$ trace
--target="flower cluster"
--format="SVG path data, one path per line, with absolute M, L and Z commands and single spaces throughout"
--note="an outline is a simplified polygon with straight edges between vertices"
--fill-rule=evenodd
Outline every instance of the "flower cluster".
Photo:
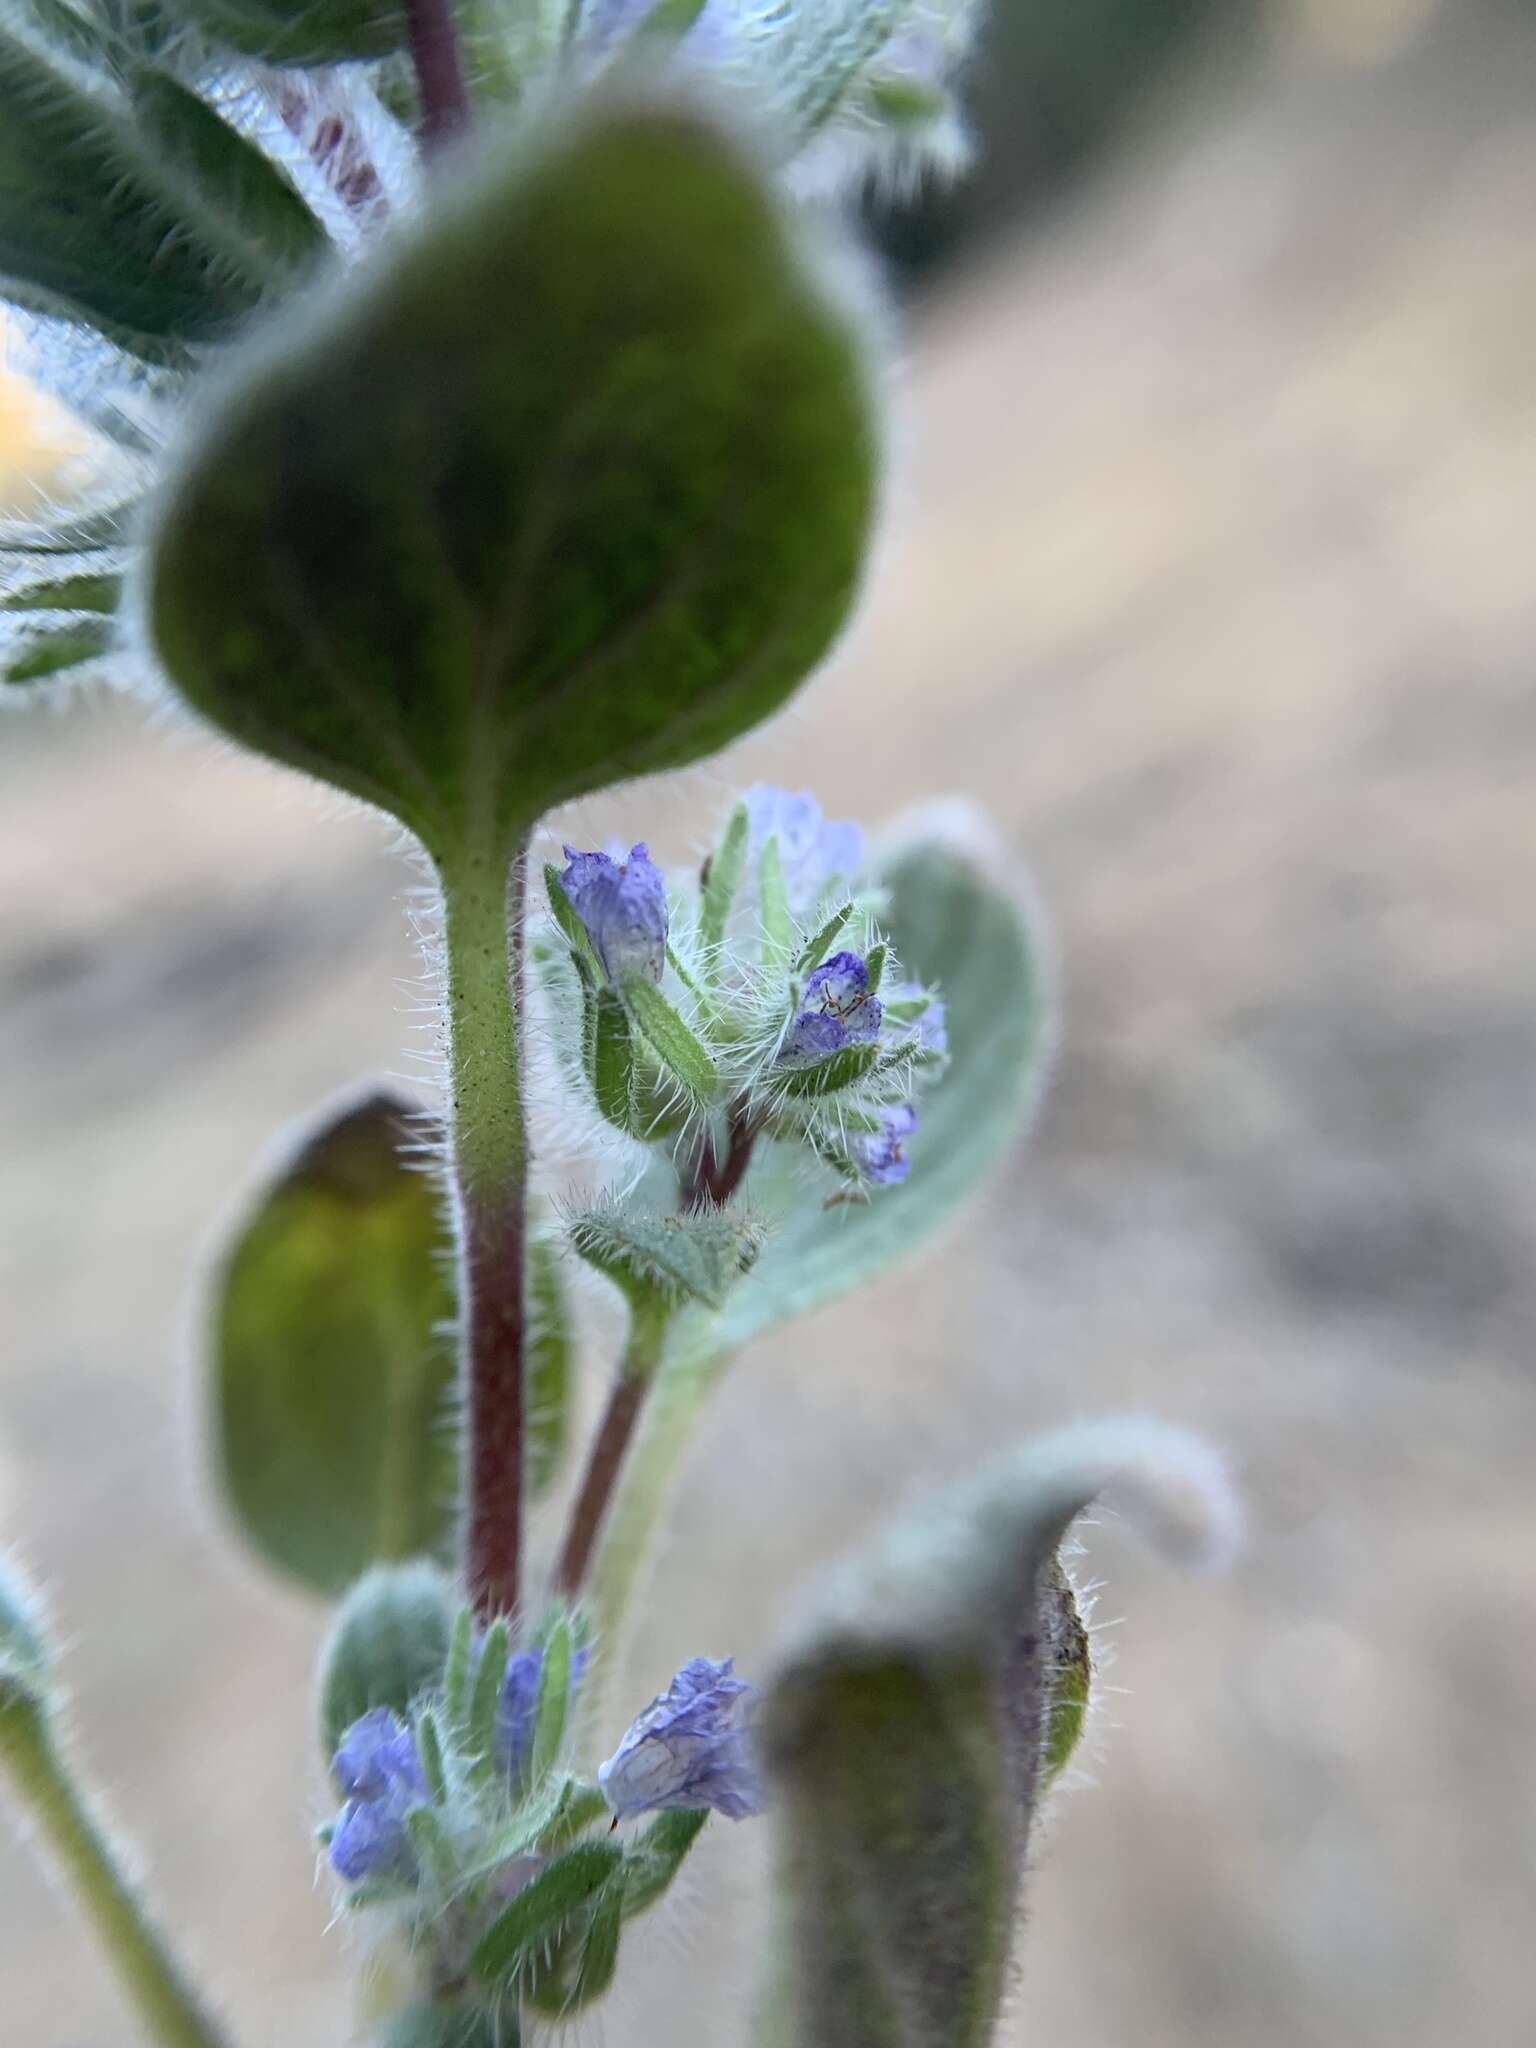
M 538 1646 L 508 1656 L 497 1699 L 489 1754 L 477 1757 L 451 1704 L 431 1694 L 415 1704 L 409 1721 L 382 1705 L 368 1711 L 347 1729 L 332 1759 L 332 1776 L 344 1803 L 326 1835 L 331 1868 L 349 1885 L 413 1887 L 421 1878 L 411 1824 L 414 1813 L 430 1812 L 436 1838 L 467 1868 L 485 1865 L 484 1843 L 500 1839 L 507 1849 L 492 1894 L 498 1903 L 546 1867 L 537 1825 L 525 1838 L 506 1828 L 508 1812 L 549 1807 L 548 1787 L 532 1782 L 534 1723 L 540 1699 L 545 1653 Z M 605 1813 L 615 1822 L 665 1810 L 714 1811 L 736 1820 L 762 1811 L 763 1797 L 749 1733 L 755 1689 L 734 1675 L 732 1661 L 691 1660 L 633 1722 L 611 1757 L 598 1768 L 596 1795 L 582 1808 L 593 1822 Z M 573 1696 L 587 1660 L 579 1651 L 570 1665 Z M 477 1655 L 491 1654 L 487 1637 Z
M 948 1057 L 943 998 L 901 975 L 882 918 L 886 898 L 866 877 L 863 833 L 850 821 L 826 819 L 813 795 L 758 785 L 741 799 L 698 877 L 665 879 L 642 842 L 625 857 L 567 848 L 564 870 L 548 870 L 552 907 L 566 944 L 543 953 L 565 1070 L 602 1116 L 633 1138 L 663 1147 L 677 1163 L 686 1208 L 702 1195 L 718 1203 L 743 1183 L 750 1158 L 778 1145 L 832 1170 L 839 1199 L 865 1199 L 906 1179 L 920 1122 L 919 1096 L 941 1076 Z

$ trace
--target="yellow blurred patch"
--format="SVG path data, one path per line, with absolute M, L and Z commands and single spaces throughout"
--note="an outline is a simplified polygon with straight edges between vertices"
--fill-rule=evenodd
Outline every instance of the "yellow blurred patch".
M 62 472 L 67 461 L 87 446 L 87 437 L 65 410 L 12 373 L 0 369 L 0 513 L 24 510 L 42 494 L 62 486 Z

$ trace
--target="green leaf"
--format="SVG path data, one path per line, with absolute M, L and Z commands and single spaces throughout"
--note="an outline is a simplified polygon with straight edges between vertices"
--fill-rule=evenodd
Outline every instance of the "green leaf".
M 474 1974 L 488 1983 L 503 1980 L 527 1964 L 616 1874 L 622 1862 L 622 1850 L 615 1844 L 604 1842 L 580 1843 L 558 1858 L 511 1900 L 479 1940 L 470 1959 Z
M 657 987 L 642 975 L 632 975 L 624 982 L 623 999 L 634 1022 L 668 1072 L 675 1077 L 698 1103 L 706 1104 L 713 1099 L 718 1080 L 712 1056 Z
M 454 1365 L 445 1332 L 454 1312 L 448 1241 L 436 1188 L 411 1155 L 422 1148 L 421 1127 L 403 1101 L 379 1092 L 323 1119 L 284 1168 L 260 1190 L 215 1276 L 211 1333 L 215 1447 L 226 1495 L 245 1536 L 268 1561 L 322 1592 L 338 1592 L 372 1562 L 443 1552 L 453 1533 L 456 1456 L 449 1420 Z
M 854 1085 L 866 1078 L 881 1061 L 881 1048 L 873 1042 L 846 1046 L 818 1061 L 801 1066 L 786 1068 L 781 1078 L 786 1094 L 804 1098 L 819 1098 Z
M 527 1313 L 525 1368 L 527 1375 L 527 1431 L 525 1447 L 525 1480 L 532 1499 L 542 1498 L 558 1478 L 567 1449 L 573 1333 L 558 1241 L 546 1237 L 535 1239 L 530 1246 L 526 1279 Z
M 115 574 L 83 571 L 30 583 L 8 591 L 0 601 L 0 612 L 69 611 L 110 615 L 115 612 L 121 593 L 121 578 Z
M 590 997 L 594 1012 L 591 1033 L 591 1079 L 597 1107 L 606 1121 L 625 1133 L 633 1131 L 635 1108 L 635 1060 L 629 1013 L 615 991 L 605 987 L 594 990 Z
M 563 1787 L 557 1808 L 550 1821 L 538 1831 L 537 1845 L 541 1853 L 550 1854 L 569 1845 L 598 1820 L 609 1821 L 610 1811 L 605 1796 L 596 1786 L 583 1784 L 576 1779 L 568 1779 Z
M 403 1719 L 414 1702 L 440 1684 L 449 1645 L 452 1598 L 445 1574 L 428 1564 L 419 1562 L 400 1566 L 379 1566 L 368 1572 L 347 1593 L 320 1658 L 320 1730 L 323 1755 L 328 1764 L 347 1729 L 372 1708 L 386 1707 Z
M 228 123 L 205 100 L 165 72 L 140 65 L 130 74 L 129 95 L 134 118 L 159 159 L 195 182 L 208 204 L 295 277 L 318 261 L 330 247 L 325 231 L 278 166 Z
M 730 1206 L 678 1213 L 647 1208 L 638 1198 L 609 1199 L 572 1213 L 568 1222 L 569 1239 L 579 1256 L 629 1294 L 675 1303 L 693 1301 L 719 1308 L 738 1279 L 754 1264 L 763 1242 L 760 1222 L 751 1214 Z
M 422 1708 L 417 1711 L 415 1723 L 418 1751 L 429 1795 L 435 1805 L 442 1806 L 447 1802 L 449 1786 L 441 1735 L 436 1714 L 432 1709 Z
M 831 1208 L 798 1194 L 790 1167 L 770 1157 L 748 1176 L 747 1189 L 772 1220 L 773 1236 L 749 1281 L 735 1290 L 710 1341 L 729 1351 L 771 1326 L 834 1297 L 912 1255 L 1018 1139 L 1041 1091 L 1052 1036 L 1053 998 L 1038 937 L 1014 896 L 998 886 L 978 857 L 946 843 L 926 843 L 900 851 L 877 878 L 890 895 L 884 923 L 905 970 L 943 990 L 952 1058 L 942 1077 L 922 1098 L 920 1128 L 908 1146 L 913 1162 L 909 1180 L 865 1203 Z
M 624 1895 L 622 1886 L 613 1885 L 599 1895 L 582 1943 L 569 1995 L 564 2003 L 564 2011 L 579 2011 L 606 1993 L 613 1982 L 622 1929 Z
M 405 8 L 388 0 L 180 0 L 186 14 L 217 42 L 273 65 L 310 67 L 387 57 L 407 43 Z
M 453 1619 L 444 1669 L 443 1690 L 444 1711 L 451 1727 L 457 1731 L 467 1716 L 474 1629 L 473 1616 L 469 1606 L 458 1607 Z
M 505 1617 L 498 1616 L 486 1630 L 480 1649 L 462 1726 L 464 1751 L 473 1759 L 485 1761 L 492 1757 L 495 1745 L 497 1714 L 510 1651 L 510 1631 Z
M 569 1709 L 572 1666 L 572 1636 L 567 1618 L 559 1615 L 544 1639 L 533 1731 L 531 1778 L 534 1785 L 542 1782 L 553 1767 L 559 1755 Z
M 1052 1768 L 1056 1687 L 1074 1661 L 1056 1549 L 1072 1519 L 1106 1488 L 1121 1494 L 1173 1551 L 1193 1558 L 1225 1541 L 1231 1501 L 1211 1454 L 1181 1432 L 1152 1425 L 1110 1424 L 1069 1429 L 1026 1446 L 937 1500 L 814 1590 L 792 1645 L 765 1690 L 755 1732 L 774 1791 L 789 1982 L 774 1989 L 786 2012 L 786 2048 L 829 2048 L 829 2043 L 901 2043 L 903 2048 L 986 2048 L 995 2035 L 1033 1819 Z
M 99 617 L 82 617 L 65 622 L 32 627 L 0 641 L 0 684 L 24 687 L 52 681 L 109 653 L 114 638 L 112 620 Z
M 699 934 L 702 946 L 711 953 L 722 944 L 734 902 L 745 868 L 750 832 L 749 814 L 745 803 L 738 803 L 733 809 L 720 845 L 710 859 L 701 891 Z
M 851 901 L 846 901 L 833 910 L 821 927 L 804 946 L 795 964 L 796 974 L 806 974 L 825 961 L 835 941 L 853 913 L 854 906 Z M 875 955 L 879 953 L 882 970 L 885 948 L 876 947 L 865 964 L 869 977 L 869 992 L 874 993 L 878 986 L 874 970 Z
M 714 129 L 654 106 L 568 121 L 541 155 L 521 149 L 465 181 L 439 180 L 435 206 L 375 264 L 370 282 L 323 296 L 300 327 L 256 357 L 170 481 L 150 565 L 148 608 L 155 645 L 181 694 L 234 738 L 384 806 L 409 824 L 441 860 L 462 858 L 473 827 L 477 853 L 500 859 L 551 805 L 616 780 L 700 759 L 775 710 L 822 656 L 847 614 L 862 561 L 874 494 L 876 417 L 852 320 L 803 262 L 787 213 Z
M 655 1905 L 668 1890 L 709 1817 L 707 1809 L 680 1809 L 661 1813 L 643 1832 L 626 1861 L 623 1900 L 624 1918 L 635 1917 Z
M 789 906 L 777 834 L 768 836 L 759 857 L 758 890 L 760 916 L 764 934 L 765 950 L 771 955 L 787 957 L 793 945 L 794 925 Z
M 53 46 L 11 12 L 0 26 L 0 294 L 35 312 L 87 322 L 146 360 L 183 363 L 190 347 L 227 338 L 294 275 L 289 257 L 207 202 L 197 183 L 147 144 L 128 103 L 107 71 L 83 69 L 78 54 Z

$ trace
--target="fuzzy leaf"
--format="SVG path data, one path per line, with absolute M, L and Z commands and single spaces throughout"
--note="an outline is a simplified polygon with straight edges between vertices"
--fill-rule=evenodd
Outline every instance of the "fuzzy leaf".
M 637 1291 L 675 1303 L 690 1299 L 717 1308 L 755 1260 L 762 1243 L 761 1227 L 750 1214 L 729 1208 L 673 1213 L 648 1209 L 635 1200 L 610 1200 L 572 1214 L 567 1229 L 576 1253 L 629 1294 Z
M 0 612 L 66 611 L 110 615 L 115 611 L 121 592 L 121 579 L 116 574 L 86 570 L 62 576 L 49 577 L 8 590 L 0 601 Z
M 278 66 L 315 66 L 386 57 L 406 45 L 405 8 L 388 0 L 180 0 L 187 16 L 216 40 L 247 55 Z
M 68 620 L 29 626 L 14 635 L 7 634 L 0 641 L 0 684 L 22 688 L 55 681 L 73 670 L 81 668 L 110 652 L 114 632 L 110 618 L 82 616 Z
M 719 947 L 724 938 L 737 891 L 744 873 L 750 837 L 750 817 L 745 803 L 738 803 L 733 809 L 720 845 L 711 858 L 701 892 L 699 935 L 702 946 L 710 953 Z
M 860 569 L 873 500 L 875 419 L 851 320 L 811 277 L 780 207 L 717 132 L 689 114 L 611 109 L 572 123 L 541 156 L 522 149 L 456 186 L 442 179 L 435 211 L 376 264 L 370 284 L 328 295 L 256 362 L 188 449 L 152 549 L 148 610 L 157 651 L 184 697 L 237 740 L 378 803 L 406 821 L 439 857 L 460 855 L 471 830 L 500 858 L 549 806 L 612 781 L 697 760 L 770 714 L 818 661 L 844 620 Z
M 35 312 L 83 320 L 150 361 L 182 361 L 189 346 L 226 338 L 293 275 L 288 256 L 206 202 L 198 186 L 146 144 L 129 105 L 105 71 L 86 71 L 75 54 L 51 45 L 11 12 L 0 25 L 0 294 Z
M 477 1943 L 470 1960 L 474 1975 L 487 1982 L 501 1982 L 529 1964 L 561 1930 L 619 1872 L 623 1852 L 615 1843 L 587 1842 L 577 1845 L 555 1861 L 511 1900 Z
M 709 1817 L 707 1809 L 676 1809 L 661 1813 L 644 1831 L 626 1861 L 623 1900 L 624 1918 L 636 1917 L 658 1902 L 668 1890 Z
M 677 1079 L 696 1102 L 709 1103 L 716 1089 L 717 1076 L 711 1055 L 659 989 L 650 981 L 639 975 L 629 977 L 624 986 L 624 1001 L 636 1026 L 668 1072 Z
M 454 1308 L 446 1233 L 437 1190 L 410 1157 L 421 1141 L 404 1103 L 382 1092 L 323 1119 L 289 1162 L 261 1191 L 216 1275 L 212 1328 L 216 1452 L 227 1496 L 243 1532 L 266 1559 L 324 1593 L 339 1591 L 371 1563 L 444 1550 L 453 1528 L 455 1448 L 447 1417 L 454 1362 L 444 1333 Z
M 328 1764 L 347 1729 L 372 1708 L 387 1707 L 403 1718 L 414 1701 L 440 1684 L 448 1649 L 453 1606 L 445 1575 L 429 1564 L 416 1563 L 399 1566 L 379 1566 L 366 1573 L 346 1594 L 320 1659 L 320 1730 L 323 1755 Z
M 276 164 L 229 124 L 205 100 L 165 72 L 141 66 L 130 75 L 129 92 L 134 119 L 159 159 L 196 183 L 208 204 L 294 276 L 316 263 L 330 247 L 323 228 Z
M 899 2043 L 905 2048 L 987 2048 L 1004 1988 L 1031 1822 L 1051 1768 L 1055 1693 L 1066 1660 L 1057 1547 L 1072 1518 L 1108 1487 L 1179 1557 L 1206 1562 L 1230 1537 L 1231 1498 L 1211 1454 L 1178 1430 L 1110 1423 L 1065 1431 L 1028 1446 L 948 1494 L 822 1584 L 764 1699 L 755 1728 L 776 1795 L 789 1983 L 776 1987 L 787 2048 Z

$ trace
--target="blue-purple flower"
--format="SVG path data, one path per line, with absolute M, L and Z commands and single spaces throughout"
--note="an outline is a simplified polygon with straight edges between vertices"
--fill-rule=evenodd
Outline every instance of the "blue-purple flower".
M 412 1731 L 385 1707 L 368 1711 L 347 1730 L 333 1760 L 333 1775 L 346 1802 L 334 1827 L 327 1851 L 334 1870 L 348 1882 L 408 1873 L 412 1864 L 412 1852 L 405 1816 L 429 1798 Z
M 636 973 L 657 984 L 661 981 L 665 964 L 669 915 L 663 875 L 649 857 L 646 843 L 633 845 L 626 860 L 619 861 L 602 852 L 564 848 L 569 863 L 560 878 L 561 886 L 587 933 L 609 982 L 617 983 Z
M 864 863 L 863 832 L 856 822 L 825 820 L 816 798 L 809 792 L 794 793 L 769 785 L 757 785 L 746 792 L 750 856 L 755 861 L 770 836 L 776 838 L 788 905 L 797 916 L 810 912 L 824 886 L 835 878 L 851 879 Z
M 786 1057 L 821 1058 L 851 1045 L 870 1042 L 878 1037 L 883 1015 L 880 999 L 870 991 L 868 965 L 858 953 L 844 950 L 833 955 L 810 975 L 783 1051 Z
M 907 1177 L 911 1163 L 904 1150 L 904 1142 L 917 1129 L 918 1115 L 911 1103 L 884 1110 L 880 1130 L 855 1136 L 849 1147 L 865 1178 L 880 1185 L 898 1185 Z
M 753 1687 L 733 1675 L 733 1663 L 697 1658 L 681 1668 L 669 1687 L 632 1723 L 615 1752 L 599 1769 L 598 1782 L 616 1819 L 669 1808 L 711 1808 L 735 1820 L 763 1810 L 763 1791 L 750 1744 L 748 1722 L 755 1695 Z

